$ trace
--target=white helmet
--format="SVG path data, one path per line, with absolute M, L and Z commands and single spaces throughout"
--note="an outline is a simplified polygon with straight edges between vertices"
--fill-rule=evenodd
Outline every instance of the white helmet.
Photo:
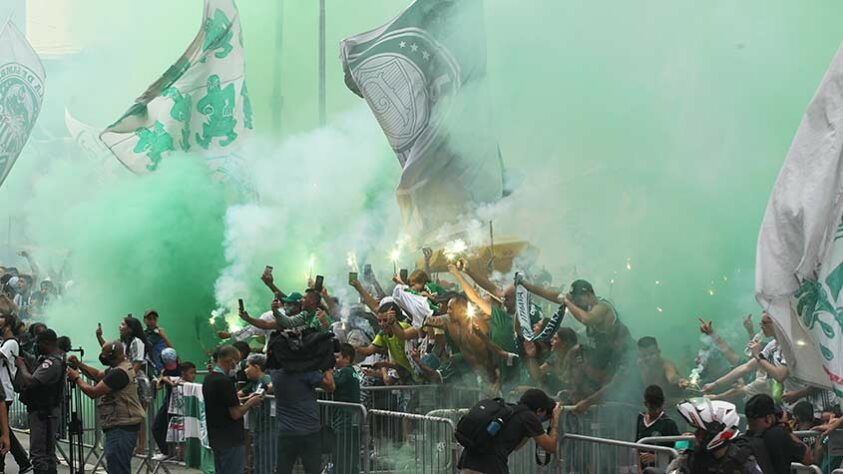
M 711 452 L 739 434 L 738 426 L 740 419 L 734 404 L 723 401 L 712 401 L 706 398 L 694 398 L 681 403 L 676 407 L 681 416 L 690 424 L 696 428 L 705 430 L 708 434 L 705 438 L 708 442 L 705 448 Z

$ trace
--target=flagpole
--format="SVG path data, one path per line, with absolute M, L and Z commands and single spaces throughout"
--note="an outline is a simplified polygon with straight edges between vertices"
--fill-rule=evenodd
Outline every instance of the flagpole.
M 277 132 L 281 131 L 283 100 L 281 84 L 283 44 L 283 0 L 277 0 L 276 23 L 276 52 L 275 56 L 273 89 L 272 94 L 273 100 L 272 127 Z
M 319 105 L 319 122 L 320 126 L 325 126 L 326 122 L 326 82 L 325 59 L 325 0 L 320 0 L 319 3 Z

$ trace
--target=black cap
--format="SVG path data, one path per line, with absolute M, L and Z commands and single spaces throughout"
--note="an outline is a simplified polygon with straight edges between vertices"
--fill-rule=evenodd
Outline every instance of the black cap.
M 56 342 L 57 340 L 57 335 L 54 330 L 50 329 L 46 329 L 36 335 L 36 341 L 39 342 L 43 341 Z
M 745 414 L 748 419 L 755 419 L 762 418 L 769 415 L 775 415 L 777 410 L 773 398 L 765 394 L 758 394 L 748 400 L 745 406 Z
M 540 409 L 545 409 L 548 413 L 552 412 L 557 403 L 553 400 L 542 390 L 533 388 L 526 391 L 520 398 L 520 404 L 525 405 L 531 409 L 531 411 L 536 411 Z
M 577 296 L 588 293 L 594 293 L 593 287 L 588 281 L 584 280 L 577 280 L 572 283 L 571 288 L 571 292 L 572 296 Z

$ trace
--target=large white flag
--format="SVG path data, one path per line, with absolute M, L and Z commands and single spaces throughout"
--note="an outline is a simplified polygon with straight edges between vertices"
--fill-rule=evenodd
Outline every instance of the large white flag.
M 758 300 L 776 321 L 792 375 L 806 382 L 834 389 L 839 395 L 843 395 L 843 264 L 843 165 L 843 80 L 843 48 L 837 53 L 805 114 L 777 180 L 765 214 L 758 242 L 756 270 L 756 291 Z
M 101 134 L 100 138 L 122 163 L 135 173 L 144 174 L 153 171 L 175 150 L 200 155 L 212 170 L 223 176 L 236 172 L 238 161 L 236 151 L 252 124 L 252 109 L 245 81 L 245 61 L 239 13 L 234 0 L 205 0 L 202 28 L 178 61 L 142 94 L 125 114 Z
M 416 235 L 431 235 L 444 225 L 451 224 L 463 214 L 469 214 L 481 204 L 498 201 L 503 195 L 502 163 L 492 122 L 491 102 L 485 89 L 486 57 L 485 34 L 483 30 L 483 4 L 481 0 L 416 0 L 396 18 L 377 29 L 345 39 L 341 44 L 341 57 L 348 87 L 366 100 L 386 135 L 403 169 L 396 194 L 405 222 L 414 226 Z
M 0 186 L 4 182 L 28 139 L 40 112 L 44 93 L 45 72 L 39 58 L 22 33 L 10 20 L 6 22 L 0 34 Z

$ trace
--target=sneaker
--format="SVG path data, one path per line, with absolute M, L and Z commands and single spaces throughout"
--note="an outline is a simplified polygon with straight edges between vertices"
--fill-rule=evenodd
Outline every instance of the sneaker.
M 164 461 L 172 457 L 166 454 L 160 453 L 155 455 L 152 458 L 153 461 Z

